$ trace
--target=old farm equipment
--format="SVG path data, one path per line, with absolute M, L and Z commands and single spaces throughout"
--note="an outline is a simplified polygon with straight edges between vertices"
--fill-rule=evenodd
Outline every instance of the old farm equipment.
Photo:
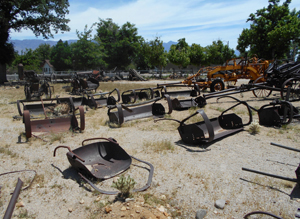
M 58 98 L 47 99 L 27 100 L 17 100 L 17 106 L 18 112 L 20 116 L 23 116 L 23 112 L 26 110 L 29 112 L 32 117 L 37 117 L 45 115 L 45 113 L 50 115 L 51 113 L 55 115 L 72 113 L 71 112 L 76 108 L 81 105 L 83 105 L 85 101 L 80 97 L 66 97 L 60 98 L 56 97 Z
M 140 88 L 138 89 L 132 89 L 124 91 L 121 95 L 122 103 L 125 104 L 133 104 L 138 100 L 150 100 L 161 96 L 160 91 L 159 93 L 160 88 Z
M 292 182 L 297 182 L 295 183 L 300 184 L 300 163 L 299 165 L 295 171 L 296 177 L 297 178 L 291 178 L 277 175 L 263 172 L 251 169 L 245 168 L 243 166 L 242 170 L 259 174 L 275 178 L 286 180 Z M 300 152 L 300 150 L 298 149 L 293 148 L 289 147 L 274 143 L 271 143 L 271 145 L 279 147 L 290 150 L 298 152 Z
M 155 121 L 170 120 L 175 121 L 179 123 L 178 131 L 181 137 L 183 142 L 190 144 L 198 144 L 211 142 L 216 140 L 238 132 L 243 130 L 243 127 L 249 125 L 252 121 L 252 116 L 250 108 L 246 102 L 241 101 L 233 106 L 222 112 L 220 116 L 216 118 L 210 119 L 208 117 L 203 110 L 198 110 L 193 114 L 189 116 L 181 121 L 174 119 L 159 119 Z M 249 121 L 244 124 L 241 117 L 240 117 L 234 113 L 230 113 L 226 114 L 225 113 L 232 109 L 236 107 L 241 104 L 247 107 L 249 117 Z M 203 122 L 199 117 L 199 122 L 188 124 L 187 121 L 198 114 L 203 118 Z
M 299 100 L 300 98 L 300 62 L 290 62 L 279 65 L 279 61 L 275 61 L 266 71 L 264 77 L 264 81 L 265 81 L 264 85 L 271 87 L 274 87 L 280 89 L 282 99 L 286 99 L 287 97 L 287 88 L 289 87 L 291 88 L 289 92 L 290 92 L 288 97 L 289 101 Z M 259 80 L 258 78 L 258 82 L 260 82 Z M 270 92 L 272 91 L 270 88 Z
M 158 97 L 148 101 L 140 102 L 142 103 L 130 104 L 118 104 L 113 107 L 108 108 L 108 113 L 109 119 L 111 123 L 115 123 L 120 125 L 125 122 L 127 121 L 144 118 L 151 117 L 151 116 L 158 117 L 162 117 L 166 114 L 171 114 L 172 112 L 172 106 L 170 98 L 167 94 L 163 97 Z M 169 108 L 168 112 L 166 111 L 164 106 L 160 102 L 164 100 L 165 98 L 166 100 Z
M 47 97 L 45 98 L 51 98 L 51 88 L 53 93 L 54 91 L 54 87 L 49 85 L 48 80 L 50 79 L 45 78 L 42 82 L 37 75 L 34 71 L 25 71 L 24 73 L 26 81 L 25 85 L 24 86 L 24 91 L 26 99 L 29 100 L 33 98 L 38 98 L 44 95 Z
M 258 109 L 255 108 L 251 106 L 249 106 L 251 109 L 258 113 L 259 120 L 259 124 L 265 126 L 278 126 L 287 125 L 291 123 L 293 119 L 298 118 L 300 118 L 299 111 L 296 107 L 294 107 L 289 101 L 285 101 L 276 99 L 271 102 L 262 106 Z M 230 96 L 224 96 L 219 98 L 218 97 L 217 101 L 223 98 L 230 98 L 235 100 L 238 102 L 243 102 L 238 99 L 234 97 Z
M 120 100 L 120 93 L 118 89 L 116 88 L 110 92 L 106 92 L 90 94 L 87 94 L 87 102 L 86 104 L 91 108 L 101 108 L 107 106 L 113 106 L 117 104 Z M 115 92 L 117 96 L 117 98 L 116 99 L 113 95 Z
M 96 91 L 99 86 L 99 81 L 92 77 L 84 78 L 82 77 L 86 74 L 79 75 L 81 74 L 77 73 L 73 75 L 73 78 L 71 82 L 71 88 L 72 86 L 71 94 L 78 95 L 89 92 L 94 90 L 96 93 Z
M 186 79 L 176 84 L 184 84 L 189 86 L 197 84 L 199 88 L 204 90 L 210 87 L 210 91 L 213 92 L 223 90 L 226 88 L 224 82 L 232 83 L 236 83 L 238 79 L 249 79 L 253 81 L 262 76 L 264 72 L 269 66 L 269 61 L 256 58 L 258 57 L 253 57 L 250 59 L 238 58 L 227 60 L 224 66 L 206 67 L 202 68 L 195 74 L 186 78 Z M 205 76 L 206 74 L 206 78 L 201 78 L 201 76 Z
M 105 191 L 96 187 L 89 178 L 103 180 L 111 178 L 129 169 L 132 162 L 132 158 L 149 166 L 150 167 L 148 179 L 146 185 L 140 188 L 134 189 L 133 192 L 143 191 L 150 187 L 152 180 L 154 169 L 153 165 L 149 163 L 129 155 L 119 144 L 115 139 L 111 138 L 93 138 L 91 139 L 87 139 L 82 142 L 82 146 L 74 150 L 67 146 L 59 146 L 55 148 L 54 153 L 54 157 L 56 154 L 56 150 L 59 148 L 66 148 L 70 151 L 66 155 L 72 167 L 76 169 L 81 177 L 95 189 L 101 193 L 114 195 L 118 193 L 117 191 Z M 84 145 L 89 141 L 93 141 L 92 143 Z
M 39 106 L 30 107 L 26 106 L 28 109 L 24 110 L 22 114 L 23 114 L 23 121 L 25 128 L 26 138 L 30 138 L 33 132 L 58 132 L 70 130 L 70 129 L 83 131 L 85 128 L 85 122 L 84 111 L 83 106 L 79 106 L 79 107 L 75 109 L 69 108 L 70 107 L 67 103 L 59 104 L 53 107 L 52 107 L 50 115 L 42 100 L 41 99 L 42 104 L 41 104 L 44 114 L 44 118 L 38 117 L 32 117 L 30 113 L 36 113 L 40 114 L 41 111 Z M 76 115 L 77 111 L 79 111 L 80 121 L 80 127 Z M 55 109 L 57 107 L 59 112 L 55 114 Z M 47 105 L 49 110 L 51 104 Z M 62 113 L 63 110 L 66 113 Z
M 134 69 L 129 69 L 129 73 L 128 77 L 130 81 L 146 81 L 146 80 L 145 78 L 141 76 L 141 74 Z

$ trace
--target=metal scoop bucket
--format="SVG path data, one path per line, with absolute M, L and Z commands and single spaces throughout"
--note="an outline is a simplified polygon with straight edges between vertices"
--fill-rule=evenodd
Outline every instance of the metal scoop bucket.
M 152 164 L 138 159 L 132 156 L 128 155 L 124 149 L 117 143 L 117 141 L 111 138 L 94 138 L 90 139 L 87 139 L 82 142 L 82 146 L 72 151 L 69 146 L 59 146 L 55 148 L 54 153 L 54 157 L 56 154 L 56 150 L 59 148 L 66 148 L 70 151 L 66 155 L 72 167 L 76 169 L 81 177 L 95 189 L 100 192 L 106 194 L 116 194 L 119 192 L 109 191 L 105 191 L 98 188 L 89 180 L 85 177 L 92 177 L 97 179 L 104 180 L 115 176 L 127 170 L 130 166 L 133 158 L 148 165 L 150 169 L 149 175 L 147 183 L 144 187 L 132 190 L 133 192 L 146 190 L 151 185 L 154 168 Z M 92 140 L 105 140 L 103 141 L 99 141 L 84 145 L 84 143 Z

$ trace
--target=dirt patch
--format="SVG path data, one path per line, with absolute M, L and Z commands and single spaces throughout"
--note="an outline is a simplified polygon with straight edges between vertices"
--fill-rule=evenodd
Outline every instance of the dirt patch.
M 295 120 L 290 125 L 282 127 L 262 127 L 257 135 L 251 135 L 248 131 L 248 127 L 243 131 L 207 145 L 188 145 L 182 142 L 177 130 L 178 123 L 170 121 L 153 122 L 153 118 L 143 119 L 125 123 L 119 128 L 108 125 L 107 108 L 94 110 L 86 108 L 86 130 L 82 133 L 74 133 L 70 132 L 42 135 L 37 138 L 31 138 L 27 143 L 24 137 L 24 125 L 21 120 L 14 120 L 13 116 L 18 114 L 15 100 L 24 99 L 24 92 L 22 88 L 18 89 L 11 87 L 0 87 L 1 96 L 0 105 L 0 173 L 24 169 L 33 169 L 37 171 L 37 175 L 31 187 L 20 194 L 18 202 L 22 201 L 24 206 L 15 208 L 13 218 L 153 218 L 194 218 L 198 209 L 207 209 L 207 218 L 241 218 L 247 213 L 253 211 L 267 211 L 284 218 L 293 218 L 299 206 L 299 189 L 297 184 L 248 172 L 242 171 L 242 167 L 263 171 L 288 177 L 295 178 L 295 170 L 299 163 L 299 157 L 297 153 L 269 145 L 273 142 L 300 149 L 300 128 L 299 121 Z M 134 200 L 126 202 L 119 201 L 115 196 L 100 194 L 87 184 L 82 181 L 75 170 L 70 165 L 66 156 L 67 151 L 59 150 L 53 158 L 53 149 L 60 145 L 69 146 L 73 149 L 80 147 L 82 140 L 96 137 L 112 137 L 118 141 L 122 148 L 129 154 L 153 164 L 155 169 L 151 187 L 146 191 L 133 194 Z M 7 175 L 0 177 L 1 192 L 0 197 L 0 215 L 3 215 L 19 176 L 27 185 L 33 177 L 32 173 L 23 173 Z M 203 109 L 209 118 L 218 117 L 222 111 L 236 103 L 230 99 L 223 99 L 217 102 L 211 98 Z M 125 175 L 130 175 L 137 182 L 136 187 L 140 187 L 145 185 L 149 171 L 147 166 L 135 161 Z M 258 108 L 281 96 L 276 92 L 271 94 L 270 98 L 255 98 L 252 92 L 233 95 L 249 103 L 252 107 Z M 175 111 L 171 114 L 171 118 L 181 120 L 196 111 L 193 109 L 184 111 Z M 168 81 L 148 81 L 146 82 L 129 82 L 131 87 L 142 88 L 144 84 L 155 86 Z M 122 82 L 106 82 L 100 84 L 99 90 L 111 91 Z M 100 182 L 94 182 L 99 187 L 111 191 L 114 178 Z M 242 105 L 233 111 L 240 116 L 246 123 L 249 117 L 246 110 Z M 223 199 L 227 201 L 224 210 L 218 209 L 213 205 L 217 199 Z M 62 90 L 54 95 L 68 96 L 61 88 L 62 84 L 55 84 L 55 91 Z M 258 120 L 257 114 L 253 113 L 254 120 Z M 296 102 L 292 104 L 299 108 L 300 104 Z

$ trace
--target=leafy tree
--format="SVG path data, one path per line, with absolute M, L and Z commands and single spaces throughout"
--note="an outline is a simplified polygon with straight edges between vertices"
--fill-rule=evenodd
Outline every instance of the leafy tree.
M 29 0 L 1 0 L 0 3 L 0 63 L 0 84 L 6 82 L 6 70 L 5 65 L 11 62 L 14 56 L 14 52 L 12 44 L 8 42 L 9 40 L 9 34 L 12 30 L 19 31 L 24 28 L 32 30 L 35 35 L 38 36 L 42 35 L 46 39 L 53 36 L 52 32 L 57 33 L 60 31 L 69 31 L 70 28 L 66 24 L 70 21 L 64 17 L 68 12 L 68 7 L 69 5 L 68 0 L 49 0 L 45 1 Z
M 17 66 L 20 63 L 22 63 L 24 67 L 25 70 L 32 70 L 39 71 L 40 63 L 39 57 L 37 51 L 35 50 L 30 49 L 26 49 L 24 53 L 24 51 L 21 52 L 21 55 L 20 55 L 16 53 L 15 58 L 13 62 L 13 66 Z
M 97 68 L 103 68 L 105 63 L 103 62 L 101 58 L 101 54 L 98 47 L 99 47 L 96 43 L 92 41 L 92 37 L 93 25 L 88 29 L 87 25 L 86 25 L 83 32 L 76 31 L 78 39 L 79 39 L 76 43 L 72 43 L 71 45 L 72 53 L 72 59 L 74 63 L 74 69 L 83 70 Z
M 269 59 L 278 58 L 282 58 L 290 52 L 290 46 L 293 41 L 297 41 L 299 44 L 300 26 L 300 21 L 299 16 L 300 12 L 296 12 L 295 9 L 290 13 L 289 6 L 292 0 L 287 0 L 281 5 L 279 6 L 280 0 L 269 0 L 269 4 L 267 8 L 257 10 L 255 14 L 252 13 L 247 20 L 247 22 L 251 22 L 250 28 L 243 30 L 238 39 L 238 44 L 237 49 L 243 54 L 245 54 L 249 48 L 249 56 L 256 54 L 261 58 Z
M 175 45 L 171 45 L 170 49 L 168 53 L 168 58 L 170 62 L 174 64 L 179 66 L 179 68 L 185 68 L 190 64 L 190 60 L 189 56 L 190 48 L 188 44 L 186 43 L 185 38 L 181 38 L 183 39 L 179 39 L 177 44 Z
M 131 64 L 134 60 L 137 52 L 140 47 L 140 39 L 141 37 L 137 35 L 137 29 L 134 24 L 128 22 L 124 24 L 120 27 L 111 20 L 113 19 L 108 19 L 106 20 L 100 19 L 99 23 L 97 23 L 97 34 L 95 38 L 100 45 L 100 50 L 103 55 L 103 59 L 106 64 L 108 68 L 118 67 L 118 69 L 124 69 Z
M 156 39 L 150 41 L 149 46 L 150 46 L 149 57 L 149 61 L 151 66 L 154 67 L 162 68 L 166 66 L 167 64 L 167 54 L 163 46 L 163 41 L 161 41 L 159 37 L 154 38 Z
M 234 52 L 234 50 L 229 48 L 228 45 L 224 45 L 221 39 L 217 41 L 213 41 L 212 45 L 210 45 L 205 48 L 207 56 L 207 64 L 211 65 L 212 64 L 222 65 L 225 61 L 235 57 Z
M 46 59 L 50 60 L 51 50 L 51 46 L 49 44 L 43 43 L 45 44 L 40 44 L 35 50 L 36 53 L 39 61 L 40 63 L 41 66 Z
M 72 68 L 72 55 L 71 48 L 66 40 L 64 43 L 62 40 L 59 40 L 56 45 L 52 47 L 51 52 L 51 63 L 54 67 L 56 71 L 64 71 L 68 70 Z
M 206 63 L 206 54 L 203 52 L 205 51 L 204 48 L 199 45 L 200 44 L 193 44 L 191 45 L 190 50 L 189 56 L 190 60 L 190 64 L 198 66 L 207 64 Z
M 147 69 L 152 68 L 152 67 L 149 60 L 150 48 L 150 46 L 148 42 L 147 42 L 142 38 L 141 37 L 139 47 L 134 59 L 134 64 L 135 64 L 137 69 Z

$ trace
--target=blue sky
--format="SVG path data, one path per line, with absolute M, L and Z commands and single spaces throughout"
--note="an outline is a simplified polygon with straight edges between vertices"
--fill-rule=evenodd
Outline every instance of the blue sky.
M 249 15 L 257 10 L 268 6 L 268 0 L 184 0 L 109 0 L 69 0 L 70 5 L 69 12 L 67 16 L 70 20 L 69 25 L 72 31 L 55 35 L 53 40 L 61 40 L 77 39 L 76 30 L 82 32 L 86 24 L 89 27 L 94 23 L 99 21 L 99 18 L 103 19 L 110 18 L 121 27 L 127 21 L 133 24 L 138 28 L 138 34 L 148 41 L 154 39 L 157 35 L 163 42 L 176 41 L 184 37 L 189 44 L 196 43 L 204 47 L 211 44 L 216 40 L 223 40 L 225 45 L 229 40 L 229 46 L 235 49 L 237 45 L 237 39 L 244 28 L 249 28 L 250 23 L 245 23 Z M 42 37 L 36 38 L 30 30 L 23 30 L 19 32 L 12 31 L 10 36 L 12 40 L 34 39 L 42 39 Z M 291 0 L 290 9 L 296 8 L 296 10 L 300 10 L 300 0 Z

